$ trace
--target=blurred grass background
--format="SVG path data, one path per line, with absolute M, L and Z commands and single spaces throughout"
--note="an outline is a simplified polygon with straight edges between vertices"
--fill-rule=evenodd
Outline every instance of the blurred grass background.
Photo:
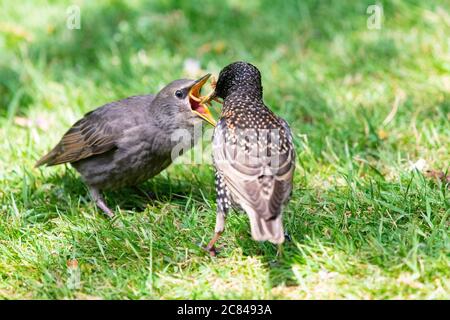
M 373 31 L 367 27 L 369 1 L 145 1 L 0 1 L 0 221 L 0 298 L 346 298 L 449 298 L 449 265 L 449 190 L 444 181 L 430 177 L 430 173 L 448 174 L 450 159 L 450 3 L 443 1 L 380 1 L 384 11 L 381 29 Z M 285 211 L 286 228 L 294 239 L 285 245 L 285 255 L 274 264 L 276 250 L 272 245 L 255 243 L 250 238 L 246 215 L 230 215 L 220 257 L 210 260 L 196 245 L 208 240 L 213 230 L 216 209 L 211 165 L 175 166 L 142 186 L 158 195 L 152 201 L 132 190 L 107 193 L 108 201 L 120 216 L 114 224 L 104 219 L 90 202 L 84 186 L 70 166 L 33 170 L 34 161 L 51 148 L 69 127 L 86 112 L 105 103 L 131 95 L 153 93 L 175 78 L 194 77 L 207 71 L 217 75 L 222 67 L 236 60 L 246 60 L 258 66 L 262 72 L 266 104 L 290 122 L 296 141 L 298 160 L 293 199 Z M 67 29 L 68 8 L 74 4 L 81 8 L 81 29 Z M 68 279 L 73 272 L 80 272 L 80 284 L 73 287 Z

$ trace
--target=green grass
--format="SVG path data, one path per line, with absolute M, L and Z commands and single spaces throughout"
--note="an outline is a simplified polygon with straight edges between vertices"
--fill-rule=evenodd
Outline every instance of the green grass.
M 445 1 L 383 1 L 384 19 L 381 30 L 368 30 L 366 9 L 373 1 L 122 1 L 77 1 L 81 8 L 81 30 L 66 29 L 66 9 L 73 1 L 36 1 L 14 2 L 1 0 L 0 11 L 0 297 L 8 299 L 29 298 L 104 298 L 108 299 L 237 298 L 293 299 L 342 298 L 385 299 L 448 299 L 450 295 L 449 186 L 426 177 L 423 170 L 410 170 L 410 164 L 424 158 L 428 169 L 450 172 L 450 6 Z M 248 60 L 261 68 L 266 102 L 290 123 L 295 136 L 298 158 L 293 197 L 285 211 L 285 225 L 293 240 L 285 244 L 283 257 L 277 259 L 274 245 L 251 241 L 247 216 L 233 213 L 228 219 L 219 258 L 209 258 L 197 245 L 210 239 L 215 223 L 215 200 L 212 165 L 175 165 L 140 187 L 157 193 L 151 200 L 131 189 L 106 193 L 108 203 L 116 208 L 117 219 L 111 222 L 98 212 L 88 198 L 85 187 L 71 166 L 33 169 L 34 162 L 57 142 L 66 129 L 86 112 L 109 101 L 136 94 L 154 92 L 173 79 L 191 76 L 182 66 L 187 57 L 199 60 L 203 70 L 217 74 L 224 65 L 236 60 Z M 81 282 L 78 287 L 70 287 L 68 262 L 77 259 Z

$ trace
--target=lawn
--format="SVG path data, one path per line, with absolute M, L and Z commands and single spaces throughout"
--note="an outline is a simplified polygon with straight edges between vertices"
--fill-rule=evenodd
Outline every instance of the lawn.
M 0 299 L 180 299 L 225 298 L 248 299 L 448 299 L 450 295 L 450 185 L 445 182 L 450 172 L 450 2 L 443 1 L 381 1 L 383 16 L 379 28 L 371 28 L 367 8 L 375 1 L 169 1 L 74 1 L 81 13 L 80 30 L 66 27 L 73 11 L 72 1 L 0 1 Z M 95 208 L 76 172 L 69 166 L 34 169 L 34 162 L 56 144 L 63 133 L 83 114 L 107 102 L 136 94 L 153 93 L 175 78 L 195 77 L 207 71 L 217 75 L 222 67 L 236 60 L 246 60 L 261 68 L 266 103 L 289 122 L 296 140 L 297 160 L 293 197 L 284 211 L 285 227 L 292 239 L 284 245 L 283 255 L 278 258 L 275 245 L 252 241 L 247 216 L 233 212 L 228 219 L 218 258 L 211 258 L 198 247 L 213 235 L 216 208 L 212 164 L 177 163 L 139 188 L 154 193 L 153 198 L 131 189 L 105 193 L 107 201 L 118 217 L 111 222 Z M 211 157 L 208 138 L 203 143 L 205 158 Z M 214 112 L 218 116 L 221 107 L 216 103 Z

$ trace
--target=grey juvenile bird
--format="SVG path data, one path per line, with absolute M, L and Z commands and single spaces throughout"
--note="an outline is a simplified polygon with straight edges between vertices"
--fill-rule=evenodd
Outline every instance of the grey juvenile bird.
M 281 244 L 284 240 L 284 234 L 282 220 L 282 206 L 288 202 L 293 186 L 293 177 L 295 165 L 295 154 L 290 129 L 286 121 L 274 114 L 264 103 L 260 72 L 255 66 L 244 62 L 235 62 L 224 68 L 220 73 L 214 92 L 205 101 L 217 98 L 223 98 L 223 106 L 221 116 L 214 131 L 213 144 L 213 158 L 216 174 L 217 210 L 215 234 L 206 248 L 212 255 L 216 255 L 214 245 L 224 229 L 226 215 L 230 207 L 242 208 L 249 215 L 251 226 L 251 232 L 253 239 L 260 241 L 267 240 L 276 244 Z
M 108 208 L 101 194 L 101 190 L 118 188 L 138 184 L 156 175 L 170 165 L 173 160 L 172 150 L 179 142 L 171 138 L 176 129 L 183 129 L 194 137 L 194 125 L 199 123 L 203 119 L 215 126 L 215 122 L 207 106 L 200 102 L 200 90 L 209 78 L 209 74 L 196 81 L 183 79 L 174 81 L 166 86 L 156 95 L 144 95 L 131 97 L 104 105 L 88 113 L 71 127 L 53 149 L 36 163 L 36 167 L 46 164 L 50 166 L 69 162 L 81 175 L 88 187 L 91 195 L 97 206 L 109 216 L 113 216 L 112 210 Z

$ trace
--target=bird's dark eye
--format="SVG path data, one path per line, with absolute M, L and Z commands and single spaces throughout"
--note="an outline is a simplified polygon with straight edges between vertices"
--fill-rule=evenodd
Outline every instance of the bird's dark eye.
M 180 99 L 181 99 L 185 96 L 184 95 L 183 91 L 179 90 L 178 89 L 175 93 L 175 96 Z

